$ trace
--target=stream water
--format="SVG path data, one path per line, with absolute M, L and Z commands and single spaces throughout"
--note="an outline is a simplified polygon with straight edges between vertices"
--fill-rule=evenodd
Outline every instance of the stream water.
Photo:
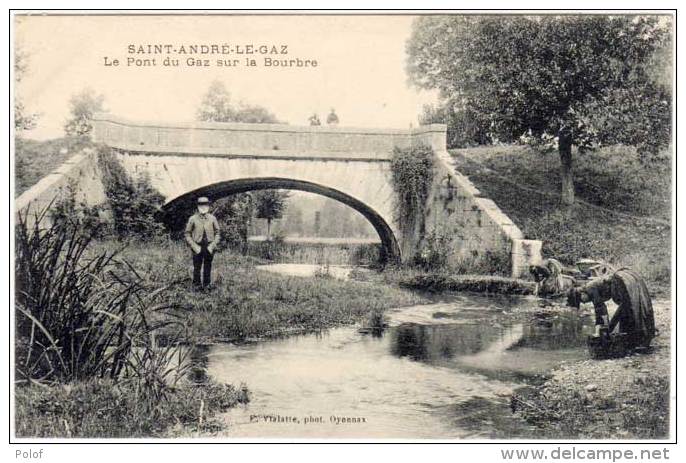
M 591 320 L 572 311 L 541 311 L 538 299 L 455 295 L 436 303 L 392 310 L 387 313 L 389 327 L 380 333 L 367 333 L 358 326 L 332 329 L 325 332 L 241 345 L 211 346 L 202 354 L 207 373 L 219 381 L 247 385 L 252 394 L 251 403 L 230 410 L 224 417 L 228 424 L 227 437 L 322 438 L 523 438 L 532 436 L 533 430 L 510 411 L 510 395 L 515 388 L 541 381 L 544 375 L 562 362 L 586 357 L 585 338 L 591 329 Z

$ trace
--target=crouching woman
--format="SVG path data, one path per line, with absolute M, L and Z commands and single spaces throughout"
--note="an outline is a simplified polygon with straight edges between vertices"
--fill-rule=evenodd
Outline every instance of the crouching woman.
M 541 297 L 554 298 L 560 296 L 564 296 L 568 290 L 574 287 L 574 279 L 569 275 L 564 274 L 564 268 L 560 262 L 555 259 L 552 258 L 544 260 L 541 264 L 529 266 L 529 270 L 536 284 L 534 294 Z
M 638 274 L 626 267 L 611 274 L 593 280 L 582 287 L 571 289 L 568 294 L 568 304 L 577 308 L 583 303 L 593 302 L 595 311 L 596 337 L 608 337 L 616 331 L 625 339 L 625 347 L 631 349 L 638 347 L 648 347 L 656 333 L 652 302 L 645 282 Z M 606 304 L 608 300 L 613 300 L 618 306 L 610 320 Z

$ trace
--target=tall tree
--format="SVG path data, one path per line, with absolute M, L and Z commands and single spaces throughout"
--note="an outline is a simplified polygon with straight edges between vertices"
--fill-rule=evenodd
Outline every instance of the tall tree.
M 605 144 L 625 143 L 634 145 L 644 152 L 653 152 L 669 143 L 671 136 L 671 82 L 667 85 L 655 78 L 651 67 L 655 53 L 670 41 L 671 24 L 657 17 L 633 16 L 578 15 L 561 17 L 545 16 L 427 16 L 417 19 L 407 45 L 409 77 L 419 88 L 438 89 L 444 103 L 456 109 L 469 109 L 478 123 L 489 130 L 492 137 L 504 141 L 513 141 L 525 134 L 540 140 L 555 139 L 560 158 L 561 202 L 567 207 L 574 203 L 573 165 L 572 148 L 587 150 Z
M 231 122 L 235 121 L 235 110 L 231 104 L 230 95 L 224 84 L 219 81 L 213 81 L 205 94 L 197 111 L 197 118 L 199 121 L 214 122 Z
M 76 94 L 72 95 L 69 102 L 70 110 L 70 116 L 64 127 L 65 133 L 69 136 L 82 136 L 90 134 L 92 130 L 92 118 L 95 113 L 105 111 L 104 107 L 105 95 L 96 94 L 94 90 L 87 88 Z
M 254 200 L 255 214 L 256 218 L 267 219 L 267 239 L 271 239 L 271 224 L 272 220 L 282 218 L 284 212 L 287 206 L 287 200 L 290 194 L 288 191 L 270 190 L 261 190 L 253 193 L 252 194 Z

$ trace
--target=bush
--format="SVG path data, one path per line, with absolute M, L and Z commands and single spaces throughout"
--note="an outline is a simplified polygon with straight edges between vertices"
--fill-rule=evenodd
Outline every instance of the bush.
M 245 193 L 228 196 L 217 200 L 213 204 L 213 213 L 217 218 L 221 228 L 221 234 L 220 249 L 229 249 L 244 255 L 248 252 L 248 228 L 253 215 L 254 209 L 253 203 L 249 194 Z
M 434 230 L 427 236 L 426 236 L 420 251 L 415 256 L 412 264 L 425 270 L 438 270 L 446 268 L 448 260 L 450 239 L 446 236 L 437 234 Z
M 352 252 L 350 258 L 350 264 L 355 266 L 366 265 L 376 266 L 379 265 L 381 250 L 381 245 L 377 243 L 372 243 L 368 244 L 364 244 L 354 245 L 352 248 Z
M 84 203 L 78 203 L 76 200 L 76 181 L 72 180 L 67 186 L 65 191 L 51 203 L 48 207 L 50 221 L 65 225 L 69 222 L 89 231 L 92 237 L 102 238 L 108 234 L 108 227 L 107 221 L 102 219 L 102 216 L 105 212 L 103 206 L 90 206 Z
M 142 175 L 134 179 L 129 176 L 116 158 L 112 149 L 104 148 L 98 152 L 98 160 L 102 175 L 109 207 L 112 211 L 114 233 L 120 239 L 136 238 L 142 240 L 148 240 L 159 236 L 163 230 L 163 226 L 159 219 L 161 208 L 165 198 L 152 187 L 149 177 Z

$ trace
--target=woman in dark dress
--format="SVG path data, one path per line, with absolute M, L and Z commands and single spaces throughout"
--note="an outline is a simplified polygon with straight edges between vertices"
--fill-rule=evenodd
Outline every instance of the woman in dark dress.
M 572 305 L 578 308 L 581 303 L 591 302 L 594 304 L 596 320 L 596 334 L 604 330 L 608 335 L 616 331 L 626 336 L 626 344 L 628 348 L 643 347 L 648 347 L 656 332 L 652 302 L 645 282 L 637 273 L 627 268 L 623 268 L 609 275 L 595 279 L 580 288 L 576 288 L 570 291 L 568 301 Z M 608 320 L 608 311 L 605 302 L 612 299 L 618 306 L 612 318 Z

